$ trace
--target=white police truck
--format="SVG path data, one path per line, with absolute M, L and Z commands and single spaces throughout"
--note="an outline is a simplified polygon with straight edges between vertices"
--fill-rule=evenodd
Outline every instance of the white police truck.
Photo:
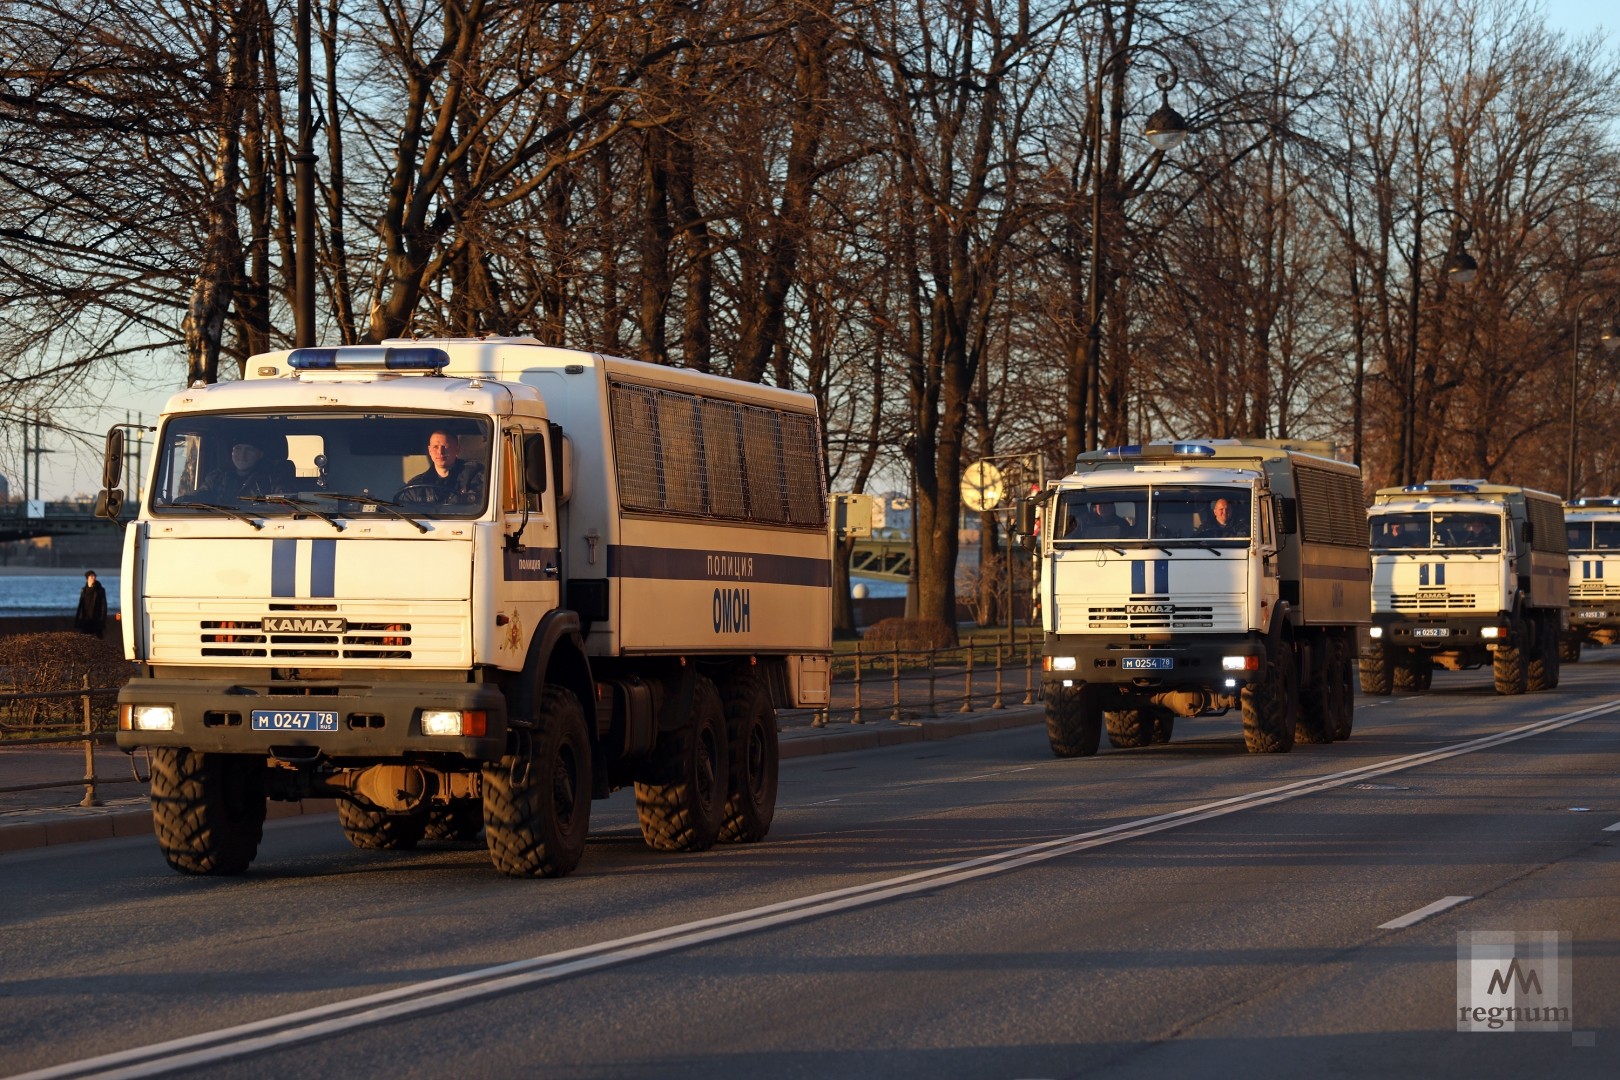
M 1459 478 L 1378 490 L 1368 516 L 1374 575 L 1372 624 L 1360 655 L 1360 681 L 1364 692 L 1384 694 L 1394 689 L 1427 691 L 1435 666 L 1461 671 L 1491 665 L 1496 692 L 1506 695 L 1553 689 L 1559 682 L 1560 637 L 1566 626 L 1570 600 L 1568 556 L 1563 509 L 1556 495 L 1520 487 Z
M 135 520 L 127 528 L 121 579 L 126 654 L 141 667 L 120 695 L 119 747 L 150 750 L 155 834 L 172 867 L 196 874 L 239 874 L 256 858 L 268 801 L 336 797 L 343 831 L 358 848 L 410 848 L 426 838 L 474 840 L 482 830 L 494 867 L 511 876 L 558 876 L 574 870 L 585 848 L 591 800 L 633 784 L 643 838 L 656 849 L 701 850 L 718 841 L 758 841 L 770 829 L 777 794 L 777 707 L 825 705 L 831 647 L 830 550 L 819 421 L 814 399 L 805 394 L 516 339 L 475 339 L 304 349 L 252 357 L 244 381 L 194 387 L 172 397 L 158 424 L 154 460 Z M 109 434 L 103 509 L 119 509 L 123 431 Z
M 1220 716 L 1237 709 L 1249 752 L 1285 752 L 1297 741 L 1326 742 L 1349 737 L 1353 720 L 1354 632 L 1369 619 L 1369 570 L 1360 469 L 1328 457 L 1322 444 L 1230 439 L 1126 447 L 1080 454 L 1074 471 L 1041 493 L 1038 538 L 1047 725 L 1051 749 L 1059 757 L 1095 754 L 1104 727 L 1114 747 L 1131 748 L 1169 740 L 1175 717 Z M 1028 505 L 1020 510 L 1020 532 L 1036 536 Z
M 1564 503 L 1565 528 L 1570 564 L 1568 627 L 1560 639 L 1560 661 L 1578 662 L 1584 644 L 1611 645 L 1620 639 L 1620 496 L 1580 497 Z

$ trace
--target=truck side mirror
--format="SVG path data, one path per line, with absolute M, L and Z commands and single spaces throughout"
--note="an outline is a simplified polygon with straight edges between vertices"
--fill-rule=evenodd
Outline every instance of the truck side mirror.
M 566 505 L 571 499 L 574 473 L 574 460 L 572 442 L 558 423 L 550 423 L 553 477 L 556 487 L 555 500 L 559 507 Z
M 1278 500 L 1280 522 L 1279 527 L 1281 535 L 1295 535 L 1299 531 L 1298 508 L 1296 498 L 1284 497 Z
M 1020 497 L 1014 501 L 1013 541 L 1027 551 L 1033 551 L 1036 546 L 1035 528 L 1037 505 L 1034 501 Z
M 125 451 L 125 432 L 121 426 L 115 426 L 107 432 L 103 463 L 102 488 L 109 490 L 119 487 L 121 482 Z
M 97 494 L 94 510 L 95 517 L 112 521 L 117 521 L 123 509 L 124 493 L 121 489 L 107 488 Z
M 548 479 L 548 464 L 544 437 L 540 435 L 530 435 L 524 439 L 524 469 L 526 490 L 531 493 L 542 493 L 546 491 Z

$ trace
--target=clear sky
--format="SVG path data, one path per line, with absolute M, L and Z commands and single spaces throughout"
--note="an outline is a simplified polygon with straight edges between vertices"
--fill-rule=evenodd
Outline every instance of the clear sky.
M 184 363 L 178 352 L 165 364 L 151 361 L 146 378 L 112 385 L 101 383 L 86 388 L 71 402 L 52 403 L 59 422 L 89 432 L 104 432 L 109 425 L 125 420 L 127 413 L 142 412 L 150 424 L 170 395 L 183 387 Z M 100 438 L 92 438 L 89 448 L 82 439 L 75 442 L 60 434 L 47 432 L 42 444 L 50 452 L 44 455 L 40 492 L 45 499 L 58 499 L 80 494 L 92 494 L 99 485 L 100 465 Z M 1542 0 L 1550 24 L 1576 38 L 1602 29 L 1612 47 L 1620 47 L 1620 5 L 1613 0 Z M 20 494 L 22 468 L 19 456 L 22 440 L 15 425 L 8 424 L 0 441 L 0 469 L 11 483 L 13 496 Z M 562 343 L 588 347 L 590 343 Z

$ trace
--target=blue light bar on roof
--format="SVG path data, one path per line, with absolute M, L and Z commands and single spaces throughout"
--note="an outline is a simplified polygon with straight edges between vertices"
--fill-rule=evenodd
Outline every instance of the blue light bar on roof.
M 1172 453 L 1177 455 L 1188 456 L 1213 457 L 1217 451 L 1211 446 L 1202 444 L 1182 442 L 1172 444 Z
M 1106 457 L 1118 459 L 1129 458 L 1138 458 L 1142 456 L 1143 448 L 1138 444 L 1132 444 L 1107 448 L 1103 451 Z
M 293 350 L 288 359 L 289 367 L 301 371 L 369 370 L 438 372 L 449 365 L 449 356 L 443 349 L 434 347 L 351 346 L 326 348 L 304 348 Z

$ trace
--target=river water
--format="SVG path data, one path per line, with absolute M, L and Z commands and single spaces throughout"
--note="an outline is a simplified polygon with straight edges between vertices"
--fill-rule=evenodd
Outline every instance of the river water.
M 65 571 L 60 574 L 0 575 L 0 617 L 27 616 L 73 616 L 84 581 L 83 571 Z M 119 580 L 116 575 L 98 575 L 98 580 L 107 591 L 109 613 L 119 610 Z

